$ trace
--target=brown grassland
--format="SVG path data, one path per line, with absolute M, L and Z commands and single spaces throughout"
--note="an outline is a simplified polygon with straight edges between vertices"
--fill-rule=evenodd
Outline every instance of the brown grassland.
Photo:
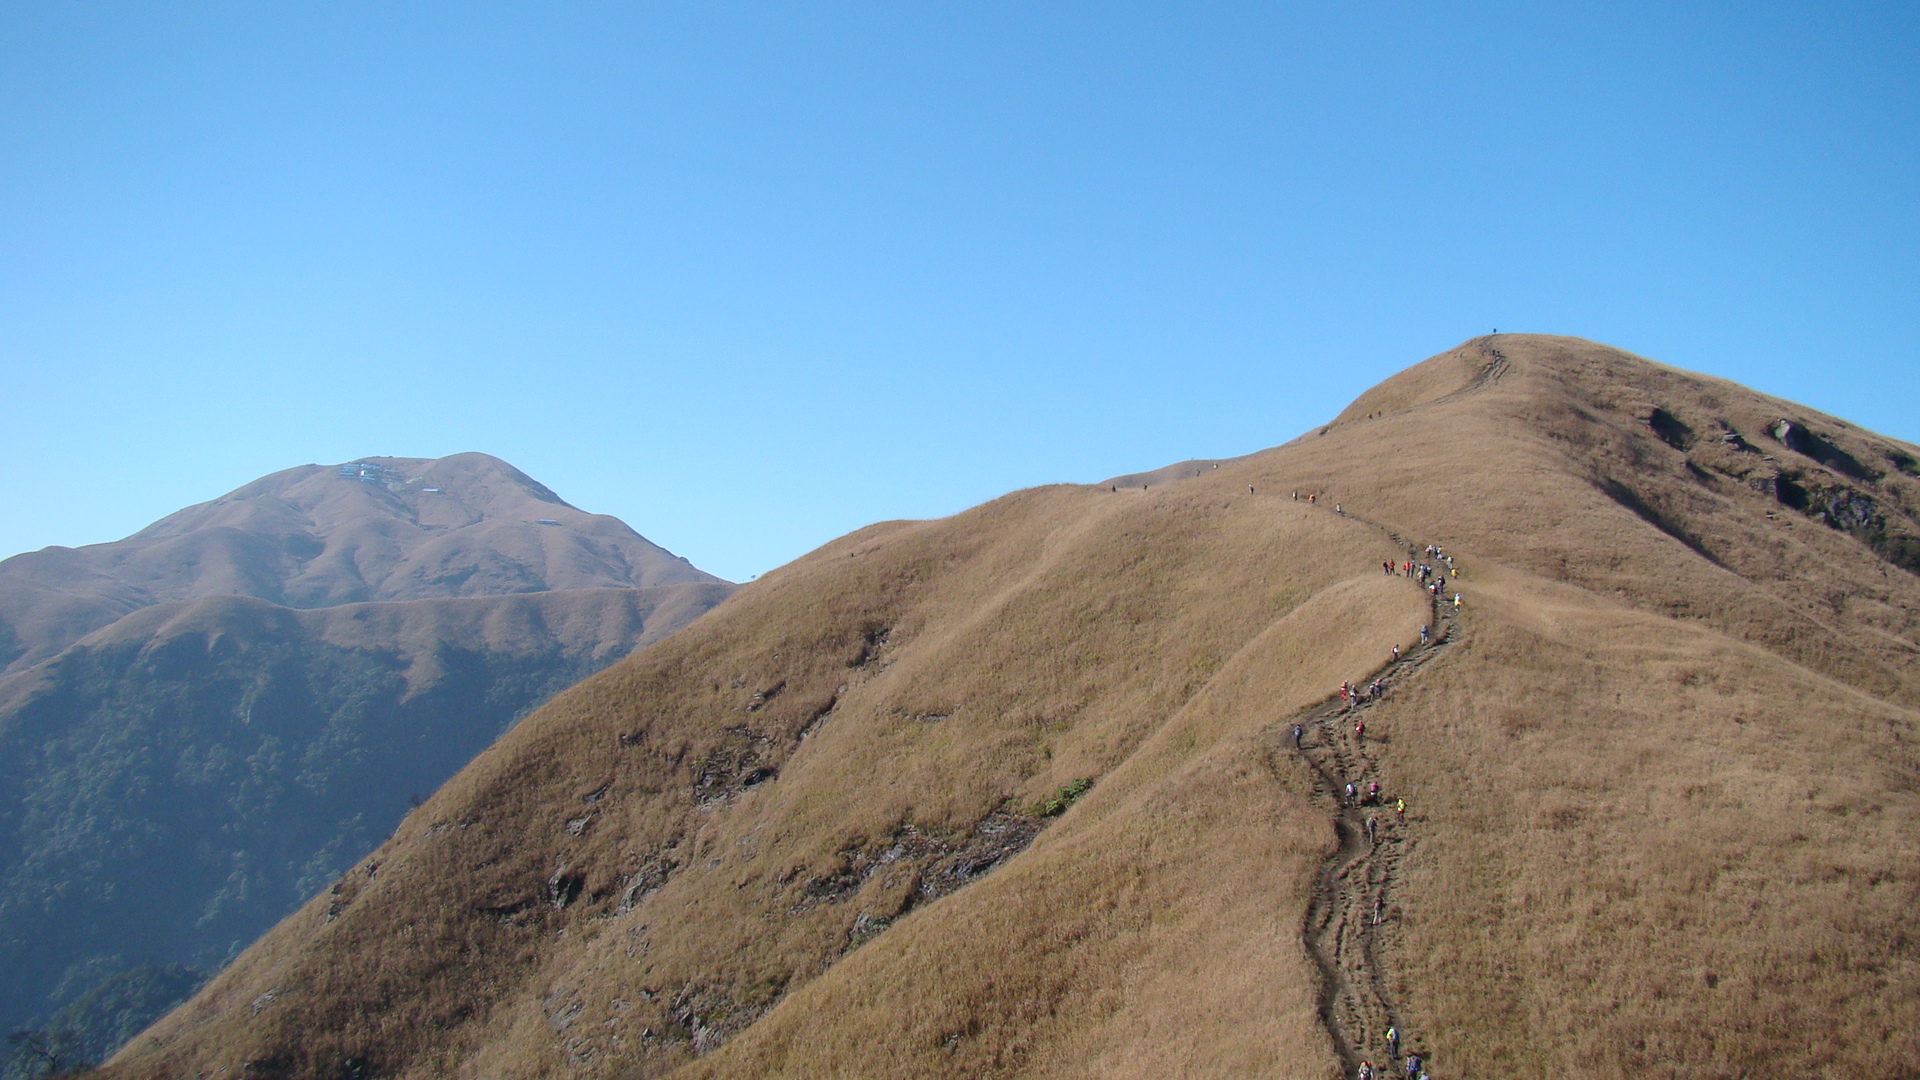
M 691 626 L 564 693 L 510 733 L 411 815 L 380 850 L 256 944 L 190 1002 L 127 1046 L 105 1072 L 116 1077 L 1332 1077 L 1351 1067 L 1318 1009 L 1322 977 L 1302 932 L 1329 859 L 1352 844 L 1328 792 L 1285 733 L 1344 681 L 1370 679 L 1435 616 L 1426 593 L 1380 566 L 1432 542 L 1457 560 L 1463 601 L 1446 646 L 1369 708 L 1358 754 L 1407 811 L 1372 866 L 1388 905 L 1367 939 L 1368 976 L 1436 1077 L 1913 1075 L 1920 1059 L 1916 907 L 1920 690 L 1920 452 L 1786 402 L 1574 339 L 1510 335 L 1465 343 L 1382 383 L 1330 424 L 1282 447 L 1172 480 L 1023 490 L 942 521 L 883 523 L 849 535 L 753 583 Z M 1371 1020 L 1356 1055 L 1386 1062 Z

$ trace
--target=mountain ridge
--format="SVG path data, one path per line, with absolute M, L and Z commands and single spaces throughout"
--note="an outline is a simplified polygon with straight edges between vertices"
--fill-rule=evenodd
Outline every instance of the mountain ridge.
M 1920 498 L 1909 447 L 1788 403 L 1577 339 L 1505 334 L 1466 342 L 1381 383 L 1328 424 L 1276 448 L 1140 489 L 1111 484 L 1024 489 L 939 521 L 879 524 L 833 541 L 748 585 L 706 619 L 558 695 L 442 787 L 385 844 L 115 1057 L 105 1075 L 428 1076 L 1327 1076 L 1417 1050 L 1440 1075 L 1840 1074 L 1896 1069 L 1920 1055 L 1920 868 L 1903 838 L 1920 825 L 1920 576 L 1906 558 Z M 1328 970 L 1361 975 L 1390 1006 L 1326 1015 Z M 1446 652 L 1401 675 L 1394 666 L 1449 614 Z M 1350 868 L 1373 884 L 1316 908 L 1317 891 Z M 1340 783 L 1381 783 L 1384 802 L 1359 806 Z M 1356 714 L 1348 695 L 1384 675 L 1389 683 Z M 1351 830 L 1371 815 L 1380 834 L 1358 847 Z

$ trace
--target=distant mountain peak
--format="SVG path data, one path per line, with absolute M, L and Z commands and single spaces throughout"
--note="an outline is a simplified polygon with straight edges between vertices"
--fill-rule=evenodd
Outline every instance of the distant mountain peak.
M 465 452 L 439 458 L 363 457 L 331 465 L 305 465 L 270 474 L 209 501 L 179 510 L 121 541 L 72 549 L 46 549 L 0 562 L 0 616 L 15 644 L 14 667 L 39 661 L 129 612 L 151 604 L 224 595 L 246 596 L 301 609 L 367 601 L 479 596 L 587 588 L 631 588 L 720 581 L 653 543 L 616 518 L 582 511 L 516 467 L 490 454 Z

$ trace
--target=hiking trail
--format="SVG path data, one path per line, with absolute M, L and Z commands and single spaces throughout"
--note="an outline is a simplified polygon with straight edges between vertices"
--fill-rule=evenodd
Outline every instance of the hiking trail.
M 1269 729 L 1275 772 L 1285 768 L 1280 759 L 1297 755 L 1311 773 L 1314 799 L 1331 812 L 1338 844 L 1321 867 L 1302 931 L 1303 944 L 1321 974 L 1318 1011 L 1348 1078 L 1364 1060 L 1373 1062 L 1379 1080 L 1397 1079 L 1404 1056 L 1418 1052 L 1424 1060 L 1427 1042 L 1419 1028 L 1411 1027 L 1393 995 L 1380 958 L 1384 945 L 1399 938 L 1392 896 L 1402 858 L 1418 843 L 1413 817 L 1403 818 L 1394 811 L 1399 793 L 1382 785 L 1378 801 L 1368 800 L 1368 785 L 1380 780 L 1380 761 L 1390 746 L 1373 731 L 1358 739 L 1353 727 L 1418 671 L 1445 653 L 1458 640 L 1457 611 L 1452 603 L 1434 595 L 1430 600 L 1429 642 L 1411 648 L 1357 685 L 1350 700 L 1335 696 L 1279 721 Z M 1413 563 L 1429 562 L 1444 570 L 1445 561 L 1421 555 L 1423 548 L 1378 524 L 1342 514 L 1387 533 Z M 1399 1054 L 1390 1054 L 1386 1033 L 1390 1027 L 1399 1033 Z M 1385 685 L 1379 695 L 1362 695 L 1362 689 L 1376 679 Z M 1304 729 L 1299 749 L 1293 747 L 1293 726 Z M 1376 828 L 1371 840 L 1366 825 L 1370 817 Z M 1352 799 L 1345 792 L 1349 782 L 1357 789 Z M 1407 585 L 1426 589 L 1416 577 Z

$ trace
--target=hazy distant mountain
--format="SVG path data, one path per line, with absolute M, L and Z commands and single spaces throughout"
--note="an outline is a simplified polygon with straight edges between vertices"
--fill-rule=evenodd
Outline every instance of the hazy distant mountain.
M 631 588 L 720 581 L 655 545 L 615 518 L 581 512 L 511 465 L 482 453 L 463 453 L 439 459 L 370 458 L 340 466 L 307 465 L 272 474 L 214 500 L 176 512 L 121 541 L 78 548 L 52 547 L 0 561 L 0 660 L 10 671 L 47 659 L 86 634 L 140 608 L 168 601 L 227 595 L 247 596 L 298 609 L 349 603 L 612 587 Z
M 703 614 L 734 588 L 647 541 L 617 519 L 580 512 L 504 462 L 477 453 L 436 460 L 385 459 L 287 470 L 165 519 L 118 543 L 37 552 L 0 562 L 0 615 L 18 643 L 10 674 L 0 678 L 0 1025 L 74 1026 L 102 1053 L 238 950 L 376 845 L 408 809 L 548 695 Z
M 1027 1078 L 1352 1077 L 1363 1059 L 1397 1077 L 1415 1050 L 1438 1077 L 1909 1076 L 1920 1041 L 1920 451 L 1799 406 L 1572 338 L 1509 336 L 1471 341 L 1388 379 L 1324 427 L 1271 451 L 1138 480 L 1022 490 L 946 519 L 872 525 L 762 577 L 697 624 L 558 695 L 449 781 L 381 846 L 118 1056 L 112 1077 Z

